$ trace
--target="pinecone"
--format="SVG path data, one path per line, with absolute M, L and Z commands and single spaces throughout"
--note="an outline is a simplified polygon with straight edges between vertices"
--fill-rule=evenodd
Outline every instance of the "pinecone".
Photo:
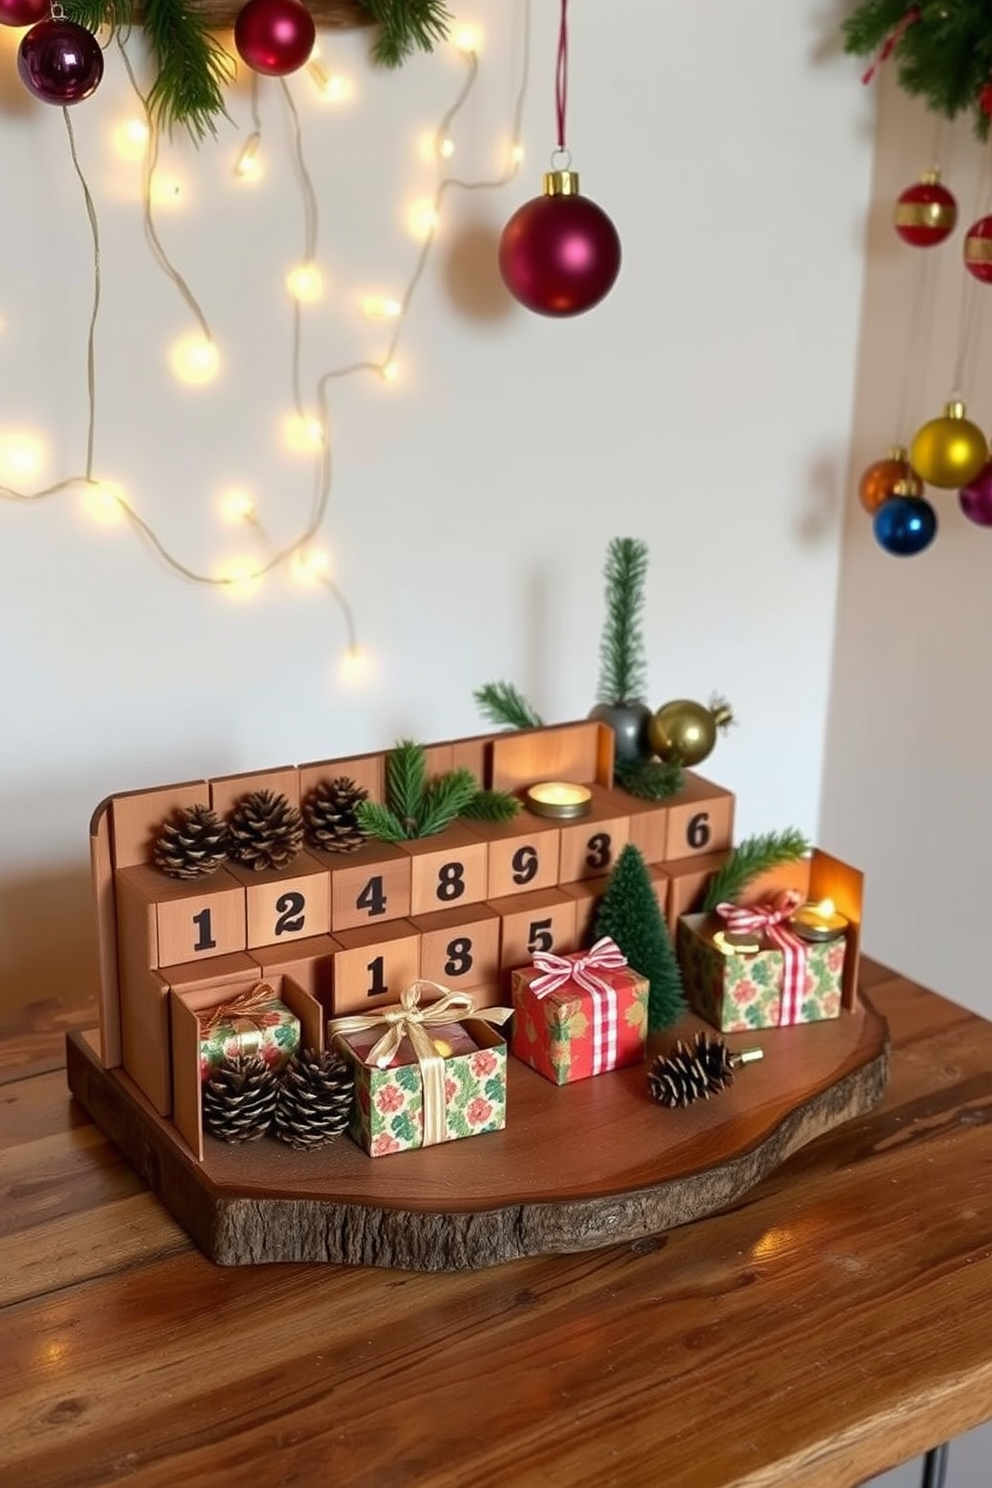
M 278 1077 L 258 1054 L 244 1054 L 224 1059 L 213 1071 L 204 1084 L 202 1094 L 204 1126 L 216 1137 L 228 1143 L 242 1143 L 256 1140 L 265 1135 L 272 1123 L 278 1091 Z
M 183 880 L 197 879 L 215 872 L 227 858 L 227 830 L 220 818 L 205 804 L 179 809 L 160 827 L 153 853 L 153 860 L 156 866 L 171 877 Z
M 274 1134 L 295 1148 L 306 1149 L 320 1145 L 343 1132 L 348 1125 L 354 1091 L 354 1076 L 350 1065 L 333 1052 L 320 1053 L 309 1049 L 295 1054 L 285 1068 L 278 1092 L 274 1121 Z
M 653 1099 L 663 1106 L 674 1108 L 684 1107 L 701 1098 L 708 1099 L 733 1083 L 735 1065 L 740 1062 L 740 1056 L 732 1053 L 721 1039 L 699 1032 L 690 1046 L 678 1040 L 670 1054 L 655 1058 L 648 1075 L 649 1090 Z
M 368 792 L 348 777 L 342 776 L 318 784 L 304 802 L 303 813 L 307 840 L 314 847 L 330 852 L 350 853 L 358 849 L 368 838 L 356 820 L 355 809 L 359 803 L 368 799 Z
M 228 852 L 230 857 L 258 871 L 283 868 L 288 865 L 301 849 L 303 837 L 303 824 L 300 812 L 284 795 L 263 789 L 246 796 L 235 807 L 228 818 Z

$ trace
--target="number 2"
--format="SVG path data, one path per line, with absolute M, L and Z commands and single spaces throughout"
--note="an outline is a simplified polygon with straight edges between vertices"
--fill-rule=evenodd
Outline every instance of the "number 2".
M 305 922 L 305 896 L 297 891 L 288 891 L 277 899 L 275 907 L 279 915 L 275 927 L 275 936 L 287 933 L 296 933 L 303 929 Z

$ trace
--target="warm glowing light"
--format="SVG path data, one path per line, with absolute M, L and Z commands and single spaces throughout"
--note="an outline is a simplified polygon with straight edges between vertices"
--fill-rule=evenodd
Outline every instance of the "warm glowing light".
M 215 343 L 199 332 L 179 339 L 170 350 L 170 360 L 174 374 L 179 380 L 192 385 L 201 385 L 211 382 L 219 371 L 219 353 Z
M 238 599 L 248 598 L 254 595 L 260 586 L 263 576 L 259 569 L 258 561 L 242 557 L 236 557 L 224 562 L 218 574 L 218 581 L 226 593 Z
M 407 218 L 408 229 L 413 237 L 422 241 L 430 237 L 438 226 L 438 214 L 433 202 L 424 200 L 413 203 L 408 209 Z
M 381 375 L 384 380 L 388 382 L 393 382 L 399 377 L 399 366 L 395 359 L 391 359 L 382 365 L 381 370 Z
M 473 25 L 468 25 L 459 28 L 454 37 L 454 45 L 461 51 L 467 54 L 477 54 L 481 48 L 482 36 L 481 29 Z
M 44 455 L 44 448 L 40 440 L 34 435 L 20 432 L 0 433 L 0 476 L 10 481 L 22 481 L 31 479 L 38 474 L 42 466 Z
M 313 302 L 321 298 L 323 291 L 323 280 L 319 268 L 312 262 L 295 267 L 286 277 L 286 287 L 291 296 L 301 302 Z
M 370 319 L 391 319 L 401 317 L 403 310 L 402 303 L 395 298 L 371 296 L 363 299 L 362 304 L 363 313 Z
M 351 97 L 354 87 L 351 80 L 339 73 L 331 73 L 318 61 L 312 58 L 308 65 L 308 71 L 316 86 L 322 100 L 333 103 L 343 103 Z
M 371 669 L 370 659 L 368 653 L 356 644 L 348 648 L 341 660 L 339 668 L 339 677 L 346 683 L 356 684 L 369 678 Z
M 257 132 L 253 132 L 246 141 L 235 162 L 234 171 L 235 175 L 246 182 L 253 183 L 261 179 L 264 173 L 264 168 L 260 153 L 261 149 L 261 135 Z
M 797 909 L 788 917 L 788 928 L 803 939 L 814 943 L 831 941 L 840 939 L 850 927 L 849 919 L 837 911 L 833 899 L 827 898 L 818 902 L 808 902 Z
M 182 185 L 176 177 L 155 172 L 150 182 L 150 198 L 153 204 L 159 206 L 172 206 L 177 205 L 182 194 Z
M 144 119 L 130 118 L 118 124 L 113 133 L 113 144 L 118 156 L 129 161 L 140 161 L 144 156 L 150 133 L 148 124 Z
M 511 163 L 518 166 L 524 159 L 525 152 L 523 145 L 519 143 L 515 143 L 512 147 L 510 153 Z
M 305 453 L 322 448 L 325 442 L 324 430 L 320 420 L 313 416 L 302 416 L 294 413 L 288 416 L 284 423 L 284 435 L 287 446 L 292 452 Z
M 255 519 L 255 506 L 252 498 L 248 492 L 242 489 L 232 489 L 221 497 L 220 507 L 224 519 L 232 523 L 249 522 Z
M 82 492 L 82 502 L 84 510 L 91 519 L 103 525 L 111 525 L 119 523 L 125 519 L 127 508 L 126 496 L 123 488 L 115 482 L 101 480 L 86 483 Z
M 453 155 L 455 151 L 455 145 L 450 136 L 444 136 L 437 140 L 437 153 L 443 159 L 450 159 Z
M 533 814 L 566 820 L 586 815 L 591 807 L 592 791 L 584 785 L 568 782 L 553 781 L 536 783 L 525 791 L 525 805 Z
M 825 918 L 833 917 L 836 912 L 836 906 L 832 899 L 828 898 L 822 900 L 815 906 L 818 913 Z
M 296 551 L 293 558 L 293 572 L 297 580 L 304 583 L 312 583 L 326 577 L 330 569 L 330 555 L 326 550 L 317 548 L 301 548 Z

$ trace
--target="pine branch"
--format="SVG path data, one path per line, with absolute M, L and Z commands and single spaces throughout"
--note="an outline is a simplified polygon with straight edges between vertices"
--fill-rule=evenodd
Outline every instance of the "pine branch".
M 66 18 L 95 33 L 102 27 L 107 27 L 113 36 L 118 31 L 127 31 L 132 24 L 133 0 L 64 0 L 63 8 Z
M 629 762 L 618 761 L 614 768 L 615 783 L 627 793 L 637 798 L 653 801 L 662 801 L 678 793 L 684 786 L 684 769 L 678 762 L 643 761 Z
M 403 825 L 405 836 L 412 837 L 419 835 L 417 829 L 427 787 L 427 762 L 425 748 L 409 739 L 399 740 L 386 759 L 386 796 L 390 809 Z
M 414 831 L 410 832 L 409 836 L 424 837 L 435 835 L 442 831 L 460 815 L 478 792 L 478 783 L 473 773 L 467 769 L 455 769 L 433 780 L 427 785 Z
M 977 135 L 985 139 L 990 121 L 980 106 L 980 97 L 992 70 L 992 18 L 985 0 L 916 0 L 862 0 L 842 24 L 846 52 L 877 61 L 879 66 L 896 67 L 900 87 L 909 94 L 923 97 L 930 109 L 949 118 L 971 110 Z M 881 58 L 884 46 L 891 45 L 891 57 L 886 61 Z
M 147 40 L 156 61 L 156 77 L 147 99 L 148 110 L 156 122 L 170 137 L 176 125 L 183 125 L 196 143 L 209 135 L 216 135 L 216 118 L 227 117 L 223 89 L 233 79 L 235 71 L 233 60 L 217 42 L 201 14 L 187 6 L 184 0 L 143 0 L 142 19 Z
M 453 19 L 443 0 L 361 0 L 364 6 L 379 27 L 379 33 L 371 54 L 376 62 L 390 69 L 398 67 L 417 50 L 432 52 L 436 44 L 446 39 Z
M 542 727 L 543 721 L 527 700 L 513 684 L 505 682 L 488 683 L 474 691 L 473 697 L 485 719 L 494 725 L 515 730 Z
M 744 840 L 736 846 L 723 866 L 712 878 L 703 907 L 708 912 L 713 911 L 719 903 L 728 902 L 735 903 L 751 882 L 763 873 L 783 864 L 798 861 L 810 851 L 810 845 L 802 833 L 792 827 L 781 831 L 756 835 Z
M 518 797 L 505 792 L 479 789 L 460 814 L 463 818 L 497 823 L 511 821 L 517 816 L 521 809 L 522 804 Z
M 600 672 L 596 701 L 611 705 L 643 701 L 648 678 L 640 619 L 644 601 L 644 586 L 648 562 L 648 549 L 645 541 L 629 538 L 614 538 L 609 544 L 604 572 L 607 612 L 600 647 Z
M 389 807 L 376 802 L 366 800 L 358 803 L 355 809 L 355 818 L 362 831 L 371 838 L 390 843 L 398 843 L 406 840 L 407 834 L 403 824 Z

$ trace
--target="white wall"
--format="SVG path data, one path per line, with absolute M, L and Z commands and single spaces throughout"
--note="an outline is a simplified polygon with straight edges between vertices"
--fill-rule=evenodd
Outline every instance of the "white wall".
M 992 831 L 992 690 L 989 685 L 992 626 L 992 531 L 971 525 L 959 511 L 955 492 L 928 491 L 941 524 L 932 547 L 912 560 L 893 559 L 876 546 L 869 522 L 852 496 L 847 506 L 820 835 L 867 872 L 866 942 L 872 954 L 987 1016 L 992 1014 L 992 992 L 979 939 L 965 930 L 987 918 L 989 836 Z M 964 271 L 960 249 L 968 225 L 992 209 L 989 178 L 981 181 L 984 152 L 965 122 L 941 129 L 920 105 L 903 97 L 889 73 L 883 84 L 867 245 L 867 283 L 856 391 L 850 482 L 894 440 L 901 403 L 906 405 L 904 444 L 924 421 L 942 411 L 953 381 L 962 319 L 971 325 L 964 389 L 973 418 L 990 428 L 992 287 L 978 286 Z M 890 227 L 894 198 L 930 164 L 936 149 L 960 207 L 955 237 L 928 254 L 925 269 L 919 253 L 901 244 Z
M 794 823 L 813 831 L 818 805 L 862 262 L 860 229 L 869 180 L 867 108 L 847 62 L 822 56 L 822 6 L 768 0 L 761 27 L 731 0 L 704 0 L 673 13 L 650 0 L 573 8 L 570 141 L 585 189 L 615 216 L 627 255 L 615 293 L 592 315 L 561 324 L 530 316 L 508 301 L 493 278 L 492 243 L 513 208 L 537 190 L 553 140 L 552 86 L 557 5 L 535 0 L 523 173 L 507 190 L 449 197 L 437 247 L 406 327 L 399 382 L 359 379 L 333 388 L 334 495 L 324 534 L 374 664 L 360 686 L 337 675 L 346 636 L 333 605 L 277 574 L 250 603 L 177 581 L 127 529 L 94 526 L 72 492 L 34 508 L 0 503 L 0 985 L 67 976 L 88 936 L 83 867 L 89 811 L 107 793 L 172 780 L 387 746 L 405 732 L 429 740 L 478 731 L 472 688 L 495 677 L 515 679 L 551 721 L 584 714 L 594 698 L 605 544 L 615 533 L 641 535 L 652 547 L 648 628 L 652 700 L 727 692 L 742 721 L 710 763 L 711 774 L 739 792 L 741 831 Z M 231 165 L 247 126 L 247 92 L 232 96 L 233 128 L 197 153 L 180 139 L 163 151 L 163 168 L 185 178 L 184 207 L 157 213 L 165 245 L 206 309 L 224 356 L 224 375 L 207 390 L 178 387 L 166 367 L 165 347 L 192 322 L 143 242 L 135 170 L 113 155 L 111 132 L 135 107 L 114 51 L 100 93 L 71 113 L 101 219 L 104 297 L 98 334 L 98 473 L 116 480 L 182 561 L 209 570 L 231 550 L 252 551 L 217 520 L 216 497 L 232 482 L 252 487 L 262 523 L 281 541 L 300 531 L 310 502 L 310 465 L 280 449 L 277 422 L 289 405 L 289 316 L 281 276 L 299 257 L 303 231 L 277 83 L 261 88 L 268 176 L 253 192 L 233 180 Z M 303 383 L 356 356 L 379 355 L 385 339 L 354 308 L 362 292 L 401 290 L 418 251 L 404 230 L 406 202 L 430 193 L 435 176 L 416 151 L 459 89 L 465 63 L 450 50 L 386 76 L 368 69 L 360 34 L 323 36 L 327 61 L 356 80 L 354 102 L 337 110 L 318 103 L 306 75 L 291 80 L 318 194 L 328 299 L 309 313 Z M 32 428 L 48 443 L 45 482 L 81 468 L 85 431 L 84 341 L 92 291 L 88 229 L 59 111 L 28 100 L 16 80 L 9 33 L 0 56 L 0 156 L 10 212 L 3 247 L 0 433 Z M 505 161 L 523 4 L 482 0 L 460 14 L 485 28 L 480 87 L 454 129 L 459 173 L 488 176 Z

